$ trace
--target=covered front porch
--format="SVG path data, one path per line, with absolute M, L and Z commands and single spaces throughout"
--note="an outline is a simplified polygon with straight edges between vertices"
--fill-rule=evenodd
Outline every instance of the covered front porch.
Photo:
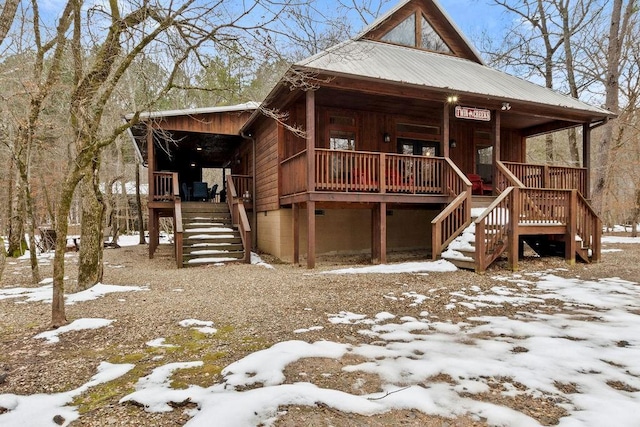
M 309 91 L 292 103 L 293 119 L 306 122 L 307 136 L 304 140 L 291 137 L 284 130 L 280 151 L 283 155 L 279 163 L 279 204 L 293 209 L 293 258 L 296 263 L 300 260 L 300 209 L 306 209 L 306 258 L 309 269 L 315 266 L 316 234 L 316 210 L 329 206 L 338 209 L 362 208 L 371 210 L 371 258 L 374 263 L 386 262 L 387 240 L 386 212 L 392 207 L 439 210 L 439 214 L 431 221 L 430 241 L 427 245 L 433 259 L 439 257 L 445 247 L 472 222 L 471 212 L 476 194 L 485 194 L 497 198 L 513 186 L 523 190 L 534 209 L 525 210 L 530 217 L 535 212 L 549 212 L 543 217 L 566 230 L 580 216 L 569 200 L 571 191 L 575 190 L 585 202 L 589 194 L 590 134 L 592 127 L 603 122 L 591 123 L 588 117 L 581 118 L 558 111 L 542 113 L 537 107 L 522 105 L 518 112 L 500 101 L 475 100 L 469 96 L 469 102 L 480 106 L 459 111 L 457 100 L 436 101 L 437 94 L 426 92 L 412 99 L 353 91 L 336 91 L 337 78 L 326 88 Z M 527 164 L 525 160 L 526 138 L 575 126 L 582 137 L 582 167 L 569 167 Z M 476 270 L 484 270 L 507 246 L 507 239 L 502 237 L 498 240 L 505 247 L 485 249 L 489 241 L 479 241 L 479 251 L 491 251 L 491 257 L 478 258 Z M 539 189 L 562 190 L 549 197 L 535 194 Z M 530 228 L 521 228 L 520 234 L 534 231 Z M 547 227 L 536 232 L 557 232 Z M 510 200 L 508 210 L 516 206 L 516 201 Z M 474 179 L 481 179 L 482 186 L 476 187 Z M 387 89 L 382 85 L 376 88 L 383 93 Z M 559 208 L 558 198 L 567 203 Z M 594 240 L 591 233 L 585 240 Z

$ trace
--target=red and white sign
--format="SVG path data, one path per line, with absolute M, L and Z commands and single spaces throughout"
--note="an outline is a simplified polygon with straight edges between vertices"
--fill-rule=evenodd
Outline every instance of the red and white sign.
M 491 114 L 490 110 L 485 109 L 481 109 L 468 107 L 456 106 L 455 109 L 455 118 L 474 120 L 481 121 L 491 121 Z

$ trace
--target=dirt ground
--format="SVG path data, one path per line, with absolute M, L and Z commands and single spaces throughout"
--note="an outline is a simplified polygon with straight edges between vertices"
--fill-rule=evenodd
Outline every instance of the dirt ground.
M 486 290 L 495 285 L 494 274 L 507 274 L 502 261 L 483 274 L 469 272 L 414 274 L 322 275 L 318 271 L 368 264 L 365 256 L 321 258 L 314 271 L 263 257 L 275 269 L 239 264 L 176 269 L 168 248 L 163 248 L 153 260 L 148 259 L 146 245 L 105 250 L 105 270 L 103 282 L 108 284 L 147 286 L 147 291 L 107 295 L 102 298 L 67 306 L 68 321 L 85 317 L 115 319 L 114 327 L 73 332 L 63 335 L 59 343 L 52 345 L 32 338 L 47 329 L 51 314 L 49 305 L 41 302 L 22 303 L 15 299 L 0 299 L 0 393 L 29 394 L 67 391 L 86 383 L 95 373 L 99 362 L 135 363 L 136 367 L 121 379 L 93 388 L 75 400 L 81 416 L 72 426 L 172 426 L 185 424 L 190 418 L 180 410 L 159 414 L 146 412 L 138 406 L 118 403 L 119 399 L 132 391 L 136 380 L 161 364 L 191 360 L 204 360 L 204 368 L 177 373 L 173 380 L 176 387 L 192 384 L 208 386 L 223 380 L 220 373 L 225 366 L 251 353 L 283 341 L 295 339 L 352 342 L 358 338 L 357 327 L 327 323 L 327 314 L 346 310 L 371 316 L 384 311 L 406 316 L 417 316 L 424 310 L 454 323 L 465 320 L 465 316 L 445 309 L 448 300 L 435 298 L 416 308 L 379 296 L 397 294 L 407 289 L 422 293 L 439 287 L 450 291 L 474 285 Z M 322 405 L 312 407 L 294 406 L 283 408 L 277 426 L 382 426 L 395 425 L 449 427 L 484 426 L 485 421 L 476 417 L 442 418 L 412 410 L 396 411 L 372 417 L 344 413 Z M 640 279 L 640 245 L 610 245 L 604 249 L 621 248 L 622 252 L 605 252 L 601 263 L 568 265 L 560 258 L 528 258 L 520 263 L 520 273 L 555 269 L 554 274 L 567 277 L 598 278 L 618 277 L 632 282 Z M 305 359 L 286 367 L 287 382 L 299 381 L 300 371 L 316 385 L 356 393 L 371 393 L 380 389 L 380 379 L 359 375 L 359 389 L 354 389 L 355 374 L 341 371 L 343 360 Z M 502 397 L 497 382 L 494 389 L 481 398 L 522 411 L 544 425 L 556 425 L 565 412 L 557 402 L 546 399 Z M 0 288 L 31 287 L 28 261 L 8 261 Z M 190 318 L 212 320 L 219 331 L 213 335 L 197 334 L 178 325 L 178 321 Z M 176 349 L 149 348 L 145 343 L 160 337 L 181 345 Z M 68 289 L 73 289 L 78 255 L 70 255 L 67 264 Z M 507 306 L 485 310 L 484 315 L 512 316 L 517 308 Z M 419 252 L 391 255 L 389 262 L 421 259 Z M 293 330 L 322 324 L 324 329 L 308 332 L 302 337 Z M 42 277 L 51 277 L 51 265 L 42 264 Z M 434 378 L 447 383 L 449 378 Z

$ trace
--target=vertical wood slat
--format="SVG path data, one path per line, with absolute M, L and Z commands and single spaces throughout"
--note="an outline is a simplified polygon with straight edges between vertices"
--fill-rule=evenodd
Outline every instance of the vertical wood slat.
M 568 189 L 576 189 L 587 198 L 588 196 L 587 168 L 582 168 L 559 166 L 552 166 L 532 164 L 527 164 L 511 162 L 502 162 L 526 187 L 537 188 Z
M 153 189 L 152 196 L 152 200 L 157 201 L 171 201 L 175 196 L 179 195 L 179 189 L 177 193 L 175 192 L 179 187 L 177 176 L 177 173 L 173 172 L 154 172 L 152 175 L 152 181 L 153 185 L 149 186 Z

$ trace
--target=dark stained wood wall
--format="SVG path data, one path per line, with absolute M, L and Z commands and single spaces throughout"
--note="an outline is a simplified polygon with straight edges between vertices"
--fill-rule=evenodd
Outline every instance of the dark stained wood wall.
M 160 127 L 166 130 L 176 130 L 194 132 L 235 135 L 239 134 L 241 128 L 251 115 L 253 111 L 241 111 L 237 112 L 232 112 L 186 115 L 164 117 L 153 120 L 157 123 L 156 127 Z
M 280 162 L 278 154 L 278 130 L 279 126 L 276 121 L 272 120 L 262 122 L 256 133 L 256 175 L 258 178 L 255 183 L 256 187 L 255 211 L 259 212 L 264 211 L 275 210 L 279 208 L 279 164 Z

